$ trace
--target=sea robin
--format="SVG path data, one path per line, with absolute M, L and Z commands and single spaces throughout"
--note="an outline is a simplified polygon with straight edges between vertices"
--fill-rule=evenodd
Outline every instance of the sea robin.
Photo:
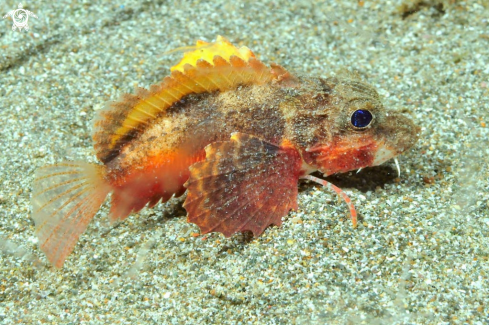
M 184 205 L 189 221 L 198 225 L 202 233 L 220 232 L 227 236 L 245 230 L 259 236 L 270 224 L 280 225 L 284 216 L 292 209 L 297 209 L 297 184 L 300 178 L 306 178 L 324 185 L 340 194 L 349 205 L 352 221 L 356 226 L 356 212 L 346 194 L 333 185 L 310 175 L 317 170 L 327 175 L 378 165 L 409 149 L 416 142 L 418 129 L 409 118 L 384 108 L 375 89 L 355 75 L 324 78 L 293 75 L 277 64 L 265 65 L 246 47 L 237 48 L 221 36 L 213 43 L 199 42 L 172 70 L 170 75 L 148 90 L 139 88 L 134 94 L 126 94 L 100 112 L 94 126 L 94 147 L 101 165 L 78 162 L 66 162 L 44 167 L 37 171 L 32 199 L 33 215 L 41 248 L 56 267 L 61 267 L 86 227 L 108 195 L 112 192 L 110 222 L 121 221 L 132 213 L 188 192 Z

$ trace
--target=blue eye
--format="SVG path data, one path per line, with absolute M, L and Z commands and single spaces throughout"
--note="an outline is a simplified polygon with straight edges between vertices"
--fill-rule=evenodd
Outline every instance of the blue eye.
M 373 118 L 373 115 L 367 110 L 356 110 L 351 116 L 351 122 L 354 127 L 359 128 L 366 128 L 371 122 Z

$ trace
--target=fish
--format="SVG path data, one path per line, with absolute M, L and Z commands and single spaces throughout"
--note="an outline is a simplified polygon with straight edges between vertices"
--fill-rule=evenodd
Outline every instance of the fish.
M 302 178 L 314 181 L 339 194 L 348 205 L 353 226 L 357 225 L 357 213 L 349 197 L 339 187 L 310 174 L 317 171 L 326 176 L 381 164 L 413 147 L 418 137 L 419 127 L 407 116 L 394 110 L 385 108 L 376 89 L 354 73 L 317 77 L 295 75 L 276 63 L 265 64 L 246 46 L 236 47 L 224 37 L 218 36 L 215 42 L 198 41 L 161 82 L 146 89 L 138 87 L 133 94 L 124 94 L 101 110 L 95 119 L 92 137 L 98 163 L 67 161 L 39 168 L 35 173 L 32 198 L 32 215 L 40 248 L 55 268 L 61 268 L 81 235 L 109 195 L 111 199 L 109 217 L 111 224 L 121 222 L 131 214 L 187 193 L 183 206 L 187 213 L 187 221 L 199 226 L 201 234 L 220 232 L 226 237 L 241 232 L 250 232 L 257 237 L 270 225 L 281 226 L 283 218 L 292 210 L 297 210 L 298 183 Z

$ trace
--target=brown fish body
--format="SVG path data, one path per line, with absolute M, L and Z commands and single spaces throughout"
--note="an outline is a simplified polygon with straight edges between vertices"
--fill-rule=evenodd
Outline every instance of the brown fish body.
M 60 267 L 108 193 L 112 192 L 110 218 L 112 222 L 122 220 L 132 213 L 188 192 L 184 205 L 190 222 L 196 223 L 204 234 L 215 230 L 228 236 L 240 231 L 250 230 L 257 236 L 270 224 L 280 225 L 288 210 L 297 208 L 297 181 L 302 177 L 317 181 L 340 194 L 349 205 L 354 225 L 356 221 L 356 212 L 345 194 L 331 184 L 307 175 L 317 169 L 327 175 L 380 164 L 406 150 L 415 143 L 417 129 L 410 119 L 384 108 L 375 89 L 354 75 L 328 78 L 295 77 L 279 66 L 266 67 L 246 48 L 238 49 L 219 37 L 215 44 L 198 43 L 196 51 L 186 54 L 181 63 L 174 67 L 171 76 L 149 90 L 139 89 L 134 96 L 127 94 L 103 111 L 95 122 L 94 138 L 97 156 L 103 165 L 69 162 L 45 167 L 37 172 L 33 196 L 34 217 L 41 247 L 53 264 Z
M 333 80 L 328 81 L 317 78 L 295 78 L 294 80 L 262 85 L 248 85 L 229 91 L 189 95 L 168 109 L 161 117 L 157 118 L 129 142 L 122 147 L 119 154 L 106 163 L 107 169 L 107 176 L 114 188 L 111 213 L 112 219 L 122 220 L 133 211 L 138 211 L 148 203 L 151 207 L 161 199 L 165 202 L 174 194 L 178 196 L 185 192 L 184 184 L 190 175 L 189 166 L 204 159 L 206 146 L 217 141 L 227 141 L 234 132 L 253 135 L 265 141 L 276 144 L 287 141 L 303 155 L 310 156 L 305 150 L 318 142 L 325 144 L 331 141 L 335 117 L 342 110 L 333 103 L 341 103 L 341 99 L 333 91 Z M 303 166 L 308 170 L 317 168 L 310 166 Z M 314 163 L 309 156 L 309 162 Z
M 177 197 L 185 192 L 184 184 L 190 176 L 189 166 L 204 159 L 206 146 L 217 141 L 227 141 L 234 132 L 258 135 L 261 139 L 274 143 L 280 143 L 284 140 L 286 119 L 280 109 L 287 100 L 283 95 L 286 90 L 277 85 L 251 85 L 241 87 L 235 91 L 207 93 L 188 96 L 172 107 L 162 116 L 156 120 L 122 148 L 119 155 L 106 163 L 107 177 L 115 188 L 111 207 L 112 218 L 122 220 L 133 211 L 138 211 L 148 203 L 152 206 L 162 199 L 165 203 L 174 193 Z

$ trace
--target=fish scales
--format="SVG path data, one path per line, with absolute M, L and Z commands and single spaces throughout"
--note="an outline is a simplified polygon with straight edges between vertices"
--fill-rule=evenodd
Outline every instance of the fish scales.
M 257 237 L 270 225 L 280 226 L 283 218 L 290 210 L 297 209 L 297 184 L 300 179 L 312 180 L 338 193 L 348 205 L 353 225 L 356 226 L 356 212 L 351 201 L 341 189 L 309 174 L 317 170 L 327 175 L 381 164 L 414 146 L 419 129 L 408 117 L 384 107 L 376 89 L 351 72 L 328 78 L 295 76 L 276 64 L 265 65 L 246 47 L 237 48 L 220 35 L 214 43 L 198 41 L 193 51 L 187 52 L 181 62 L 171 68 L 171 74 L 148 90 L 140 88 L 133 94 L 125 94 L 102 111 L 94 122 L 94 147 L 101 164 L 90 164 L 82 162 L 65 162 L 40 168 L 36 173 L 32 197 L 33 215 L 40 246 L 52 264 L 60 268 L 108 194 L 112 192 L 109 219 L 113 222 L 124 220 L 132 213 L 188 192 L 184 204 L 188 221 L 197 224 L 203 233 L 220 232 L 227 237 L 241 231 L 250 231 Z

